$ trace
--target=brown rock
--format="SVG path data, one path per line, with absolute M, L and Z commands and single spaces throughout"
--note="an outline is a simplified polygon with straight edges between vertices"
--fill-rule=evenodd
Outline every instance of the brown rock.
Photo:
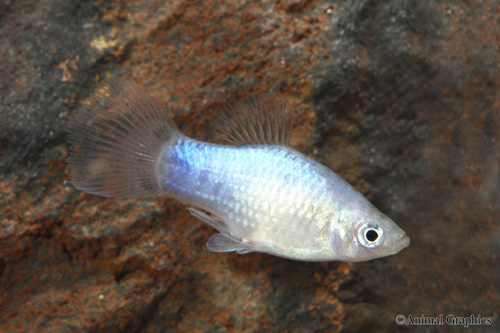
M 479 314 L 494 317 L 492 329 L 498 329 L 500 265 L 498 260 L 500 208 L 499 67 L 499 5 L 492 0 L 479 3 L 410 1 L 345 1 L 333 5 L 326 1 L 279 1 L 275 2 L 223 1 L 121 1 L 78 2 L 21 0 L 0 3 L 0 319 L 0 330 L 85 330 L 96 331 L 225 330 L 292 329 L 335 331 L 395 329 L 395 315 Z M 397 256 L 360 264 L 294 262 L 261 254 L 214 254 L 206 251 L 203 244 L 214 231 L 188 215 L 182 204 L 168 199 L 144 200 L 106 199 L 77 192 L 67 181 L 65 131 L 79 104 L 104 76 L 121 74 L 133 77 L 164 105 L 184 132 L 201 139 L 210 138 L 211 109 L 255 92 L 270 91 L 282 98 L 295 113 L 293 146 L 323 161 L 352 183 L 408 232 L 413 244 Z

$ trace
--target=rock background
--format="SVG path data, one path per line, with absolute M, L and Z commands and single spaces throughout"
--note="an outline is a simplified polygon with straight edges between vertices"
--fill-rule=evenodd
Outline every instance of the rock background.
M 129 1 L 3 0 L 0 7 L 0 331 L 26 330 L 156 331 L 165 330 L 258 330 L 264 328 L 336 331 L 424 329 L 395 325 L 395 315 L 479 315 L 493 318 L 493 329 L 500 329 L 499 259 L 500 219 L 500 2 L 492 0 L 478 2 L 409 0 L 307 1 L 282 0 L 274 1 Z M 185 133 L 201 139 L 211 138 L 210 121 L 217 107 L 255 92 L 271 91 L 286 102 L 295 114 L 293 146 L 336 170 L 407 231 L 413 242 L 409 248 L 396 256 L 365 263 L 299 263 L 262 254 L 210 254 L 203 247 L 213 230 L 191 217 L 182 204 L 168 199 L 144 200 L 107 199 L 78 192 L 67 183 L 65 130 L 78 107 L 102 78 L 117 75 L 132 77 L 162 103 Z

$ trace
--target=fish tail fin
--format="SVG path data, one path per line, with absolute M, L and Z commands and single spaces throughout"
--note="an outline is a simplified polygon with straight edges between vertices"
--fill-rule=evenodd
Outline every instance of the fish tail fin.
M 106 81 L 96 89 L 93 96 L 84 105 L 72 123 L 69 130 L 70 156 L 69 160 L 70 180 L 75 187 L 88 193 L 111 197 L 152 197 L 167 195 L 159 180 L 157 169 L 161 152 L 175 143 L 182 134 L 166 111 L 140 87 L 131 81 L 120 79 L 112 79 Z

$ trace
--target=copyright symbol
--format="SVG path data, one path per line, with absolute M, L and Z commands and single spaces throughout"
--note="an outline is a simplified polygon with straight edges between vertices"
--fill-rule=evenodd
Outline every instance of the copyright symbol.
M 404 325 L 406 322 L 406 317 L 402 314 L 400 314 L 396 316 L 395 320 L 398 325 Z

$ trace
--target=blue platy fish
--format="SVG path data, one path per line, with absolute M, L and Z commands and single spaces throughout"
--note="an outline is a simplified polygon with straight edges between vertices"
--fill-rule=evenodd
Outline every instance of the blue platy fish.
M 408 246 L 410 241 L 404 231 L 378 210 L 360 193 L 330 169 L 288 146 L 291 132 L 291 115 L 284 105 L 269 95 L 259 95 L 239 102 L 219 112 L 215 122 L 221 135 L 233 145 L 224 145 L 202 142 L 183 135 L 165 110 L 133 82 L 116 79 L 100 85 L 84 109 L 80 111 L 73 122 L 69 133 L 70 151 L 69 163 L 71 182 L 75 187 L 88 193 L 111 197 L 170 197 L 185 201 L 191 214 L 219 231 L 207 241 L 207 249 L 213 252 L 263 252 L 290 259 L 310 261 L 327 261 L 334 260 L 351 262 L 364 261 L 395 254 Z

